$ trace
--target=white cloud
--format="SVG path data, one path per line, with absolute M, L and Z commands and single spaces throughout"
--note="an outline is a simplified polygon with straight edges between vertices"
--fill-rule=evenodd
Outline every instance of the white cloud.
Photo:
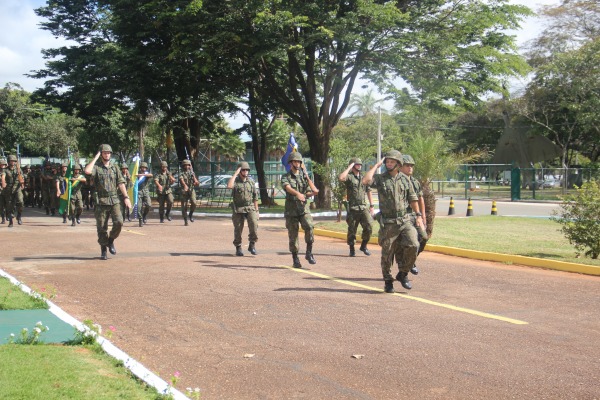
M 26 77 L 25 74 L 44 67 L 45 63 L 41 53 L 41 49 L 62 46 L 64 41 L 56 39 L 47 31 L 40 29 L 39 24 L 42 19 L 35 14 L 34 9 L 46 4 L 43 0 L 0 0 L 0 86 L 4 87 L 6 83 L 12 82 L 20 84 L 25 90 L 32 91 L 44 85 L 42 81 Z

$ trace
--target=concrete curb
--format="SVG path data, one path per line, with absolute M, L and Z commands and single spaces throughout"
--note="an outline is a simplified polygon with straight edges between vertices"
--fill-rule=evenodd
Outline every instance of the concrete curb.
M 590 275 L 600 276 L 600 267 L 588 265 L 558 261 L 531 257 L 470 250 L 452 247 L 427 244 L 425 250 L 443 254 L 480 260 L 515 264 L 533 267 L 585 274 Z M 332 231 L 321 229 L 315 229 L 314 234 L 316 235 L 346 240 L 346 233 Z M 377 238 L 371 238 L 369 244 L 378 244 Z
M 123 364 L 131 373 L 150 386 L 155 388 L 161 394 L 166 395 L 175 400 L 190 400 L 187 396 L 169 384 L 137 361 L 121 350 L 104 337 L 98 335 L 97 341 L 105 352 L 112 357 L 123 362 Z M 51 301 L 46 299 L 49 306 L 49 311 L 57 317 L 82 332 L 89 330 L 85 325 L 67 313 Z M 5 277 L 13 284 L 20 288 L 24 292 L 35 297 L 36 295 L 29 287 L 19 281 L 11 275 L 0 269 L 0 277 Z

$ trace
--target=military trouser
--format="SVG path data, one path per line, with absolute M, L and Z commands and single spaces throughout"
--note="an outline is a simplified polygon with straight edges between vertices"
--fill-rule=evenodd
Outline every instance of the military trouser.
M 244 226 L 244 221 L 247 220 L 249 232 L 248 239 L 250 243 L 255 243 L 258 239 L 257 233 L 258 227 L 258 214 L 255 210 L 247 213 L 232 213 L 232 219 L 234 227 L 234 239 L 233 243 L 235 247 L 241 246 L 242 240 L 242 234 Z
M 22 191 L 24 203 L 25 206 L 30 206 L 31 204 L 31 195 L 32 193 L 30 189 L 28 188 L 23 188 Z
M 172 193 L 167 193 L 169 194 L 160 194 L 156 197 L 158 197 L 159 209 L 159 213 L 160 217 L 164 217 L 165 207 L 165 202 L 166 204 L 166 213 L 169 214 L 173 205 L 174 199 Z
M 142 220 L 148 214 L 151 208 L 151 198 L 149 192 L 138 192 L 137 219 Z
M 56 210 L 58 210 L 60 202 L 60 199 L 57 195 L 57 191 L 55 190 L 51 190 L 50 193 L 50 208 Z
M 102 205 L 96 204 L 94 211 L 97 226 L 98 242 L 102 247 L 108 245 L 109 239 L 115 240 L 120 234 L 123 225 L 123 221 L 121 213 L 120 204 L 119 203 L 112 205 Z M 108 230 L 109 217 L 112 221 L 112 228 L 109 235 Z
M 391 273 L 391 266 L 395 257 L 400 272 L 408 273 L 415 263 L 419 244 L 417 237 L 417 232 L 410 219 L 410 215 L 407 215 L 400 219 L 396 222 L 386 223 L 380 226 L 378 241 L 382 249 L 381 262 L 382 275 L 384 280 L 395 280 Z
M 187 192 L 183 192 L 181 197 L 182 215 L 184 219 L 188 219 L 188 202 L 189 204 L 189 213 L 193 213 L 196 208 L 196 194 L 194 189 L 191 189 Z
M 124 222 L 129 213 L 129 209 L 126 207 L 125 203 L 125 199 L 120 193 L 118 196 L 119 198 L 121 214 Z
M 298 253 L 299 249 L 299 243 L 298 239 L 299 229 L 300 225 L 306 234 L 304 235 L 306 244 L 311 244 L 314 242 L 313 223 L 312 215 L 309 212 L 300 216 L 286 216 L 286 227 L 288 231 L 289 244 L 289 248 L 290 252 L 294 253 Z
M 42 188 L 42 202 L 44 207 L 49 208 L 51 207 L 51 201 L 50 196 L 51 194 L 50 187 L 46 187 Z
M 42 205 L 41 189 L 38 187 L 37 186 L 34 190 L 33 195 L 33 204 L 38 206 L 41 207 Z
M 70 218 L 79 218 L 83 210 L 83 202 L 81 193 L 79 193 L 75 196 L 71 196 L 70 200 L 69 215 Z
M 347 236 L 347 244 L 351 246 L 355 245 L 356 238 L 356 234 L 359 223 L 362 228 L 362 240 L 367 242 L 370 240 L 372 233 L 372 224 L 374 221 L 368 209 L 364 209 L 362 210 L 350 210 L 347 214 L 346 221 L 348 225 Z
M 5 197 L 2 191 L 0 191 L 0 214 L 2 214 L 7 211 L 7 203 L 8 199 L 6 198 Z M 4 216 L 3 217 L 4 219 Z
M 13 218 L 15 211 L 20 214 L 23 210 L 23 194 L 21 190 L 17 190 L 16 192 L 12 193 L 5 191 L 2 192 L 2 196 L 4 199 L 6 214 L 8 218 Z
M 421 253 L 424 249 L 428 240 L 428 237 L 426 231 L 419 227 L 416 222 L 418 217 L 414 214 L 412 214 L 411 217 L 411 221 L 416 230 L 418 235 L 417 238 L 419 245 L 417 255 Z

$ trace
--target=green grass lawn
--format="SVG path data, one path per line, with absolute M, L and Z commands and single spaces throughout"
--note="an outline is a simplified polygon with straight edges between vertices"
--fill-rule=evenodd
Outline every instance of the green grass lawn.
M 8 344 L 0 346 L 0 399 L 52 400 L 75 399 L 156 399 L 163 398 L 159 393 L 136 379 L 113 358 L 85 346 L 37 345 L 27 345 Z
M 0 278 L 0 310 L 18 310 L 41 309 L 47 309 L 48 307 L 47 303 L 41 298 L 35 298 L 28 295 L 19 288 L 15 286 L 6 278 Z
M 576 258 L 574 248 L 563 235 L 560 231 L 560 225 L 548 219 L 525 218 L 521 217 L 481 216 L 467 217 L 439 217 L 435 219 L 433 235 L 429 243 L 435 245 L 449 246 L 467 249 L 542 258 L 591 265 L 600 266 L 600 260 L 594 260 L 584 257 Z M 346 232 L 347 226 L 344 221 L 340 223 L 334 222 L 318 222 L 315 227 L 342 232 Z M 377 223 L 375 223 L 374 235 L 377 236 Z
M 64 345 L 42 344 L 29 345 L 21 344 L 5 344 L 0 346 L 0 399 L 25 399 L 29 400 L 72 399 L 160 399 L 167 398 L 135 378 L 115 359 L 107 355 L 96 345 Z M 36 298 L 28 295 L 5 278 L 0 278 L 0 310 L 18 310 L 47 309 L 48 305 L 43 298 Z M 46 288 L 36 288 L 37 292 L 46 293 Z M 45 340 L 43 331 L 40 335 L 40 341 Z

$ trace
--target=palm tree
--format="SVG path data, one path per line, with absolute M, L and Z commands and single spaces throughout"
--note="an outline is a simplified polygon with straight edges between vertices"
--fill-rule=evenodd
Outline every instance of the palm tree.
M 483 157 L 484 152 L 470 150 L 465 153 L 452 153 L 453 144 L 445 138 L 443 134 L 437 130 L 431 133 L 415 132 L 410 141 L 403 150 L 403 153 L 411 155 L 415 161 L 415 177 L 421 182 L 426 210 L 427 230 L 427 235 L 432 236 L 435 214 L 435 193 L 431 186 L 434 179 L 446 176 L 446 175 L 455 171 L 460 164 L 474 161 Z
M 384 101 L 386 99 L 376 99 L 373 94 L 373 90 L 369 89 L 366 93 L 360 94 L 352 94 L 350 103 L 348 104 L 349 109 L 357 109 L 351 115 L 352 117 L 357 116 L 361 116 L 365 117 L 376 114 L 378 110 L 377 105 Z

